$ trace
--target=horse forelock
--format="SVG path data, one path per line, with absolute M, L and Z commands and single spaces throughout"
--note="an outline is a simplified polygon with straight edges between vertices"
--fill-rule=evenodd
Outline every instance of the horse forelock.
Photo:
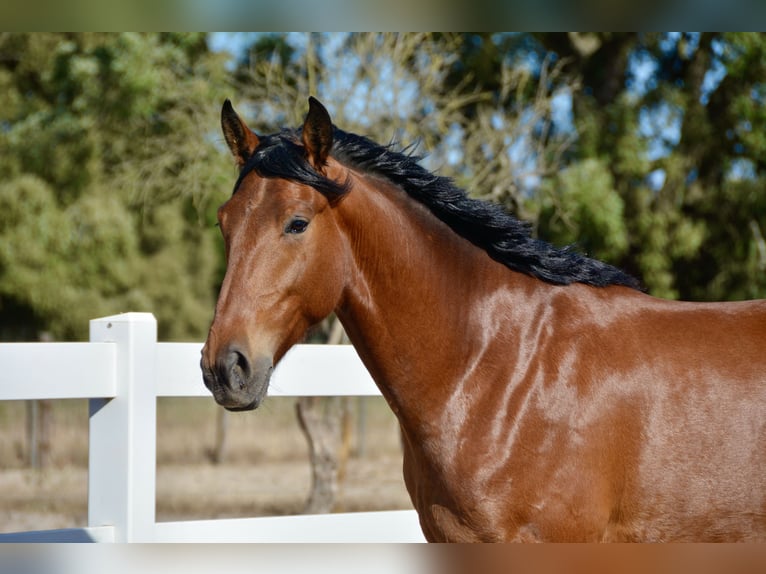
M 349 182 L 337 182 L 319 173 L 310 165 L 303 148 L 300 144 L 299 130 L 284 130 L 279 133 L 260 137 L 258 146 L 253 152 L 242 168 L 233 190 L 232 194 L 236 193 L 245 177 L 253 171 L 263 177 L 272 178 L 281 178 L 308 185 L 312 187 L 332 200 L 340 197 L 348 191 Z

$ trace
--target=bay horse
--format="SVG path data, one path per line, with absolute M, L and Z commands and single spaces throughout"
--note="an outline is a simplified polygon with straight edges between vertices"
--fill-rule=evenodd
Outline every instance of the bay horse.
M 226 100 L 221 115 L 223 134 L 240 170 L 232 196 L 217 212 L 228 264 L 201 362 L 204 381 L 218 403 L 229 410 L 255 409 L 266 395 L 272 368 L 309 328 L 334 311 L 402 427 L 404 480 L 428 541 L 766 541 L 766 300 L 723 303 L 697 303 L 663 300 L 644 293 L 634 279 L 612 266 L 532 238 L 528 226 L 493 204 L 470 198 L 450 180 L 423 169 L 416 158 L 335 127 L 324 106 L 312 97 L 303 126 L 271 135 L 255 135 Z

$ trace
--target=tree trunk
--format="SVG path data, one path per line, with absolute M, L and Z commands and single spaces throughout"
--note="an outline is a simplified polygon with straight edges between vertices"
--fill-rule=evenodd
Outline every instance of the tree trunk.
M 331 513 L 335 504 L 338 487 L 338 451 L 340 434 L 339 428 L 341 400 L 335 397 L 300 397 L 296 403 L 297 419 L 309 445 L 309 454 L 312 473 L 312 481 L 309 496 L 303 511 L 304 514 Z

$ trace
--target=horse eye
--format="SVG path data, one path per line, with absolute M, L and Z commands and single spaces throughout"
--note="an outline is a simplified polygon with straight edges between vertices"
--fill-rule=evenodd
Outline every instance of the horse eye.
M 307 228 L 309 224 L 308 220 L 302 219 L 297 219 L 297 218 L 290 221 L 287 225 L 285 229 L 285 233 L 290 234 L 300 234 L 304 232 Z

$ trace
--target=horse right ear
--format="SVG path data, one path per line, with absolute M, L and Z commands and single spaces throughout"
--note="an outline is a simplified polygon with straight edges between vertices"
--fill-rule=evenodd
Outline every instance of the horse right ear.
M 235 159 L 239 167 L 242 168 L 257 147 L 259 143 L 258 137 L 245 123 L 238 115 L 235 111 L 230 101 L 226 99 L 223 105 L 221 113 L 221 125 L 225 140 Z

